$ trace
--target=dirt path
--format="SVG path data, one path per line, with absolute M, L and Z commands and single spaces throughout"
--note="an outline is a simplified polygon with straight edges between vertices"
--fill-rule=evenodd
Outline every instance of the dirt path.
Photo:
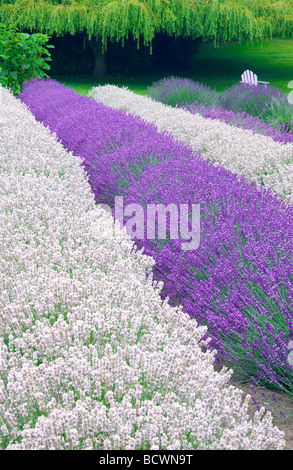
M 273 424 L 280 430 L 285 432 L 285 437 L 286 445 L 284 450 L 293 450 L 293 397 L 276 389 L 268 389 L 252 384 L 256 392 L 256 393 L 250 388 L 250 384 L 241 384 L 237 383 L 237 379 L 235 373 L 231 376 L 231 382 L 235 381 L 235 387 L 242 389 L 246 396 L 248 394 L 254 398 L 259 406 L 271 411 L 273 418 Z M 251 399 L 251 403 L 248 410 L 249 416 L 252 419 L 257 408 Z M 214 363 L 214 369 L 218 371 L 222 368 Z
M 259 405 L 262 406 L 271 411 L 273 418 L 273 424 L 281 430 L 285 432 L 285 438 L 286 444 L 284 450 L 293 450 L 293 397 L 285 393 L 272 389 L 268 390 L 268 389 L 253 385 L 256 392 L 255 394 L 250 387 L 250 384 L 237 384 L 236 376 L 232 374 L 231 382 L 235 381 L 237 387 L 242 389 L 244 393 L 253 396 Z M 251 419 L 257 409 L 255 404 L 251 400 L 251 404 L 249 407 L 249 415 Z M 180 303 L 176 297 L 171 297 L 169 300 L 169 304 L 173 306 L 178 306 Z M 213 368 L 219 371 L 220 369 L 216 363 Z M 274 400 L 272 394 L 276 395 Z M 282 416 L 281 411 L 286 417 Z
M 269 390 L 254 386 L 257 392 L 258 393 L 253 393 L 248 383 L 243 385 L 236 385 L 237 387 L 242 389 L 246 394 L 249 394 L 254 397 L 259 405 L 271 410 L 273 418 L 273 424 L 279 428 L 280 430 L 285 432 L 285 437 L 286 445 L 284 450 L 293 450 L 293 397 L 291 397 L 287 394 L 274 390 Z M 252 403 L 249 408 L 249 414 L 251 418 L 256 410 L 256 406 Z M 273 401 L 272 394 L 273 392 L 275 396 L 276 402 Z M 280 411 L 287 417 L 285 418 L 281 415 Z M 265 392 L 266 397 L 262 396 Z

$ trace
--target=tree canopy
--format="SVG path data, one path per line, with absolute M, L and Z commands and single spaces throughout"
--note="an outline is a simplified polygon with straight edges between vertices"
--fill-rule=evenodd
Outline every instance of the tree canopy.
M 200 37 L 205 41 L 213 40 L 215 44 L 226 41 L 246 39 L 250 40 L 270 38 L 274 36 L 293 36 L 293 0 L 113 0 L 0 0 L 0 21 L 6 24 L 16 24 L 20 29 L 52 35 L 62 36 L 68 33 L 74 35 L 81 32 L 86 34 L 89 40 L 94 37 L 101 41 L 104 51 L 107 46 L 107 41 L 123 41 L 131 35 L 138 42 L 142 40 L 145 45 L 151 45 L 153 39 L 157 33 L 164 32 L 170 35 L 196 38 Z

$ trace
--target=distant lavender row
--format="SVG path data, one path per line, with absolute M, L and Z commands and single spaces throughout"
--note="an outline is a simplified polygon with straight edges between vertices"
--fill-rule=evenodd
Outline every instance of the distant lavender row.
M 139 242 L 156 261 L 156 278 L 165 280 L 164 294 L 178 298 L 190 315 L 208 324 L 213 346 L 217 347 L 220 356 L 238 362 L 246 374 L 255 376 L 263 383 L 272 383 L 291 392 L 292 368 L 286 359 L 289 336 L 293 333 L 292 314 L 290 307 L 292 303 L 292 274 L 293 208 L 287 208 L 270 192 L 259 189 L 221 167 L 216 167 L 162 134 L 156 133 L 155 128 L 132 117 L 104 107 L 86 97 L 79 96 L 55 82 L 36 81 L 26 87 L 21 97 L 39 120 L 41 115 L 52 131 L 57 129 L 57 135 L 68 149 L 77 149 L 90 176 L 89 180 L 97 202 L 113 204 L 115 195 L 124 194 L 127 201 L 144 204 L 151 203 L 199 203 L 201 207 L 201 244 L 199 249 L 190 253 L 181 253 L 178 241 L 147 241 Z M 112 142 L 111 128 L 105 126 L 111 112 L 117 128 L 113 130 L 116 144 L 106 151 L 101 137 L 102 133 Z M 128 141 L 123 138 L 126 134 L 128 128 Z
M 264 131 L 264 135 L 276 136 L 284 134 L 283 139 L 277 141 L 286 142 L 291 142 L 293 138 L 291 131 L 290 137 L 286 136 L 288 124 L 292 124 L 293 112 L 293 106 L 289 103 L 285 94 L 281 92 L 273 86 L 251 86 L 247 84 L 236 83 L 231 87 L 221 93 L 219 93 L 207 86 L 189 79 L 171 76 L 153 83 L 147 90 L 147 95 L 153 99 L 162 103 L 175 107 L 184 107 L 193 106 L 199 109 L 200 115 L 205 110 L 201 107 L 220 107 L 223 119 L 226 123 L 227 118 L 230 122 L 231 114 L 224 115 L 222 110 L 233 111 L 235 118 L 233 121 L 241 127 L 254 130 L 255 127 Z M 256 118 L 255 123 L 252 119 L 250 123 L 245 120 L 243 123 L 243 117 L 250 118 Z M 268 124 L 268 128 L 260 126 L 260 123 Z M 277 134 L 270 130 L 270 128 L 277 130 Z M 244 127 L 246 123 L 249 127 Z
M 275 142 L 286 143 L 293 143 L 293 136 L 292 132 L 285 132 L 285 125 L 281 126 L 278 128 L 273 127 L 265 123 L 260 119 L 251 115 L 246 112 L 235 113 L 235 112 L 228 110 L 216 105 L 207 106 L 194 104 L 185 106 L 183 105 L 177 106 L 195 114 L 199 114 L 205 118 L 215 120 L 219 120 L 233 126 L 253 131 L 255 133 L 264 135 L 272 138 Z
M 147 95 L 155 100 L 174 107 L 178 105 L 185 106 L 195 103 L 207 106 L 214 104 L 218 102 L 218 93 L 207 86 L 189 79 L 171 76 L 172 77 L 165 78 L 153 83 L 151 87 L 147 87 Z
M 251 115 L 259 118 L 266 123 L 274 126 L 278 126 L 291 121 L 293 116 L 293 106 L 289 102 L 286 95 L 276 88 L 270 85 L 265 87 L 261 85 L 257 86 L 252 86 L 248 84 L 236 83 L 234 85 L 223 92 L 219 94 L 218 104 L 225 109 L 240 113 L 244 111 Z
M 118 109 L 122 109 L 135 116 L 139 116 L 147 122 L 155 123 L 160 132 L 168 131 L 175 138 L 189 146 L 195 151 L 200 151 L 202 157 L 207 159 L 215 165 L 220 164 L 234 173 L 245 176 L 248 180 L 266 188 L 270 188 L 283 199 L 293 203 L 293 145 L 289 143 L 281 144 L 264 135 L 255 134 L 250 130 L 236 128 L 218 120 L 205 119 L 198 114 L 192 114 L 182 109 L 174 108 L 155 101 L 148 97 L 138 95 L 125 88 L 121 88 L 111 85 L 95 87 L 88 93 L 97 101 Z

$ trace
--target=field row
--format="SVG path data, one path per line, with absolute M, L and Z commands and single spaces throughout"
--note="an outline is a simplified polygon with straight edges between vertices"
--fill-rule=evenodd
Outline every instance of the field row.
M 274 142 L 272 138 L 255 133 L 251 130 L 234 127 L 218 120 L 205 119 L 198 114 L 191 114 L 188 110 L 174 108 L 155 101 L 148 97 L 138 95 L 125 88 L 121 88 L 111 85 L 100 87 L 95 87 L 90 91 L 89 96 L 106 105 L 117 109 L 124 110 L 143 119 L 148 122 L 155 124 L 160 132 L 166 131 L 175 138 L 189 146 L 195 151 L 201 150 L 201 156 L 217 165 L 221 165 L 236 174 L 243 175 L 251 182 L 255 182 L 258 187 L 263 186 L 271 189 L 286 201 L 292 201 L 293 187 L 292 175 L 293 169 L 293 144 L 289 143 L 285 144 Z

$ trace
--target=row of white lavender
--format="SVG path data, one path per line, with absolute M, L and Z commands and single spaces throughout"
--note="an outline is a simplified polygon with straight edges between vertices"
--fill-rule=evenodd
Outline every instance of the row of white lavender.
M 0 109 L 0 422 L 0 448 L 15 449 L 184 449 L 284 449 L 284 433 L 273 425 L 271 414 L 262 408 L 251 421 L 248 415 L 249 394 L 244 398 L 241 390 L 228 384 L 232 372 L 226 369 L 219 373 L 213 369 L 214 354 L 210 352 L 204 353 L 197 343 L 206 331 L 179 308 L 170 307 L 159 295 L 162 285 L 154 283 L 150 274 L 154 260 L 135 250 L 126 232 L 121 231 L 117 239 L 95 236 L 95 229 L 108 227 L 111 234 L 113 220 L 107 212 L 94 205 L 94 199 L 79 158 L 66 151 L 49 130 L 35 120 L 29 110 L 6 90 L 0 87 L 1 96 Z
M 269 137 L 254 133 L 253 131 L 237 128 L 217 120 L 206 119 L 198 114 L 193 114 L 182 109 L 177 109 L 155 101 L 148 97 L 135 94 L 125 87 L 121 88 L 111 85 L 107 85 L 92 88 L 89 93 L 90 96 L 108 106 L 126 111 L 156 125 L 160 132 L 167 131 L 174 137 L 190 146 L 196 151 L 200 150 L 202 157 L 209 159 L 216 165 L 221 164 L 227 169 L 239 175 L 243 175 L 250 181 L 258 185 L 263 184 L 265 188 L 270 188 L 287 202 L 293 203 L 293 147 L 291 143 L 283 144 L 275 142 Z

